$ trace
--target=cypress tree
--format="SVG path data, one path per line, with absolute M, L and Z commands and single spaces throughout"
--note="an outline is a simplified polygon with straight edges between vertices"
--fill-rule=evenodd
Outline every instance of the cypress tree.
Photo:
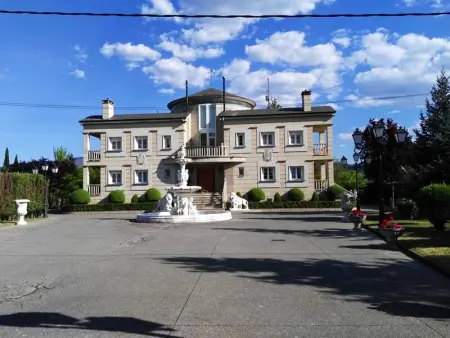
M 8 172 L 10 168 L 9 151 L 8 147 L 6 147 L 5 152 L 4 160 L 2 170 L 4 172 Z

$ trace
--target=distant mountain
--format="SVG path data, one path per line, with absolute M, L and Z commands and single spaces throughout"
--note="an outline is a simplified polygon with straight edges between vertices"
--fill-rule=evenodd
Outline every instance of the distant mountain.
M 75 157 L 74 160 L 74 162 L 77 168 L 79 168 L 83 166 L 83 157 Z

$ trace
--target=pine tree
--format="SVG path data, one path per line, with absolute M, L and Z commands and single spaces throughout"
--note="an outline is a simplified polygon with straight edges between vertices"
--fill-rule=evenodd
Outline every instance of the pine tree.
M 4 172 L 8 172 L 10 168 L 9 151 L 8 146 L 5 150 L 4 162 L 3 164 L 2 171 Z
M 282 108 L 282 106 L 278 103 L 276 98 L 272 98 L 269 104 L 269 108 L 273 110 L 277 110 Z
M 416 159 L 424 180 L 424 184 L 434 182 L 450 181 L 450 173 L 447 172 L 450 168 L 450 138 L 450 81 L 444 70 L 442 70 L 431 90 L 431 100 L 426 99 L 426 113 L 421 112 L 419 128 L 414 130 L 416 137 Z
M 15 157 L 14 162 L 10 169 L 11 169 L 12 172 L 19 172 L 20 170 L 20 166 L 18 158 L 18 156 L 16 153 Z

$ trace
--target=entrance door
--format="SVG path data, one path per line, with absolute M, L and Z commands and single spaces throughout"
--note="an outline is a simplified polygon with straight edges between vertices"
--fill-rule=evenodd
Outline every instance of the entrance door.
M 202 187 L 203 190 L 207 190 L 209 192 L 214 192 L 215 188 L 215 172 L 214 168 L 198 168 L 197 175 L 197 179 L 198 185 Z

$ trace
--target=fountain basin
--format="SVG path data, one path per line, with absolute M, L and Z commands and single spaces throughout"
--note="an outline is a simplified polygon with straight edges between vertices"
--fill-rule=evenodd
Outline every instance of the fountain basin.
M 139 223 L 169 223 L 173 224 L 184 223 L 207 223 L 220 222 L 227 221 L 232 219 L 232 215 L 230 211 L 218 210 L 199 210 L 196 214 L 188 215 L 174 215 L 167 211 L 155 212 L 143 213 L 137 215 L 136 220 Z

